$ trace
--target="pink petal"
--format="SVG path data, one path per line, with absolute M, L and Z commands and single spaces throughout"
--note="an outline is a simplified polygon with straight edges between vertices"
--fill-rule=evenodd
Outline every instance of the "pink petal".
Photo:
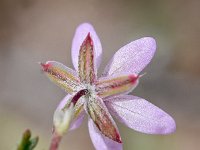
M 141 98 L 129 95 L 120 95 L 122 96 L 118 96 L 110 98 L 105 100 L 105 103 L 110 111 L 119 121 L 123 123 L 129 127 L 137 131 L 150 134 L 168 134 L 174 132 L 176 128 L 175 122 L 171 116 L 170 116 L 162 110 L 157 107 L 156 106 Z
M 156 48 L 156 43 L 154 39 L 150 37 L 145 37 L 140 39 L 139 39 L 128 44 L 121 48 L 116 52 L 111 60 L 106 67 L 104 71 L 103 76 L 125 73 L 132 74 L 139 74 L 146 66 L 151 60 L 154 55 Z
M 57 108 L 58 109 L 60 110 L 63 109 L 66 104 L 69 103 L 70 103 L 70 98 L 73 96 L 68 94 L 63 98 L 63 101 L 62 99 Z
M 97 127 L 96 126 L 93 122 L 92 119 L 89 119 L 88 123 L 89 131 L 90 136 L 93 144 L 96 150 L 122 150 L 122 143 L 119 143 L 112 140 L 108 138 L 101 134 Z
M 87 37 L 88 33 L 90 33 L 90 35 L 93 41 L 94 47 L 94 58 L 95 62 L 94 63 L 96 67 L 94 68 L 98 68 L 100 64 L 101 61 L 102 49 L 101 43 L 92 25 L 88 23 L 84 23 L 80 25 L 79 25 L 76 30 L 73 40 L 72 45 L 72 61 L 75 68 L 78 72 L 78 63 L 79 51 L 82 44 L 85 38 Z
M 80 128 L 80 124 L 81 125 L 83 121 L 85 116 L 85 112 L 83 112 L 80 114 L 79 115 L 76 119 L 72 121 L 70 126 L 69 130 L 73 130 L 78 128 L 79 126 Z
M 84 111 L 80 113 L 77 118 L 74 119 L 71 123 L 70 129 L 68 130 L 73 130 L 77 128 L 81 125 L 85 115 L 85 112 Z M 57 109 L 61 109 L 60 110 L 64 108 L 67 103 L 70 103 L 70 99 L 72 96 L 73 95 L 68 95 L 70 94 L 66 95 L 62 101 L 60 103 L 57 108 Z

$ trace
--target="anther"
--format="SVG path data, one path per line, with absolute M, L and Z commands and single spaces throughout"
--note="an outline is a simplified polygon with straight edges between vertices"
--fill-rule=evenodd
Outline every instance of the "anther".
M 87 94 L 88 92 L 88 90 L 86 89 L 82 89 L 84 90 L 81 90 L 75 94 L 71 101 L 74 105 L 75 107 L 75 105 L 80 98 L 81 97 Z

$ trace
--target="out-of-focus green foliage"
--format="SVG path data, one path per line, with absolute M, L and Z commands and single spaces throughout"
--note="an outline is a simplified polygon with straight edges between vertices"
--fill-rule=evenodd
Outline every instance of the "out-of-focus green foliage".
M 33 150 L 36 146 L 39 140 L 39 137 L 37 136 L 33 138 L 31 138 L 31 132 L 28 128 L 23 134 L 21 141 L 17 148 L 17 150 Z

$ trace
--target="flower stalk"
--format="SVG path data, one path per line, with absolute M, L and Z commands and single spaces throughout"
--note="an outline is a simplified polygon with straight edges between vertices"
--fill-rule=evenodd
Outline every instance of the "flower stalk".
M 61 141 L 62 137 L 62 136 L 59 135 L 55 132 L 52 137 L 52 138 L 49 150 L 57 150 Z
M 71 121 L 74 116 L 74 107 L 79 99 L 83 96 L 87 94 L 88 90 L 87 89 L 83 89 L 76 93 L 72 99 L 70 105 L 66 105 L 62 110 L 57 109 L 54 115 L 54 129 L 52 138 L 49 150 L 57 150 L 61 141 L 63 134 L 67 132 L 70 126 Z

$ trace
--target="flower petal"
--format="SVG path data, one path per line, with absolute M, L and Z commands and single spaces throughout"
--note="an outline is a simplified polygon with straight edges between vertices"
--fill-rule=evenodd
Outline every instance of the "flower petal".
M 79 74 L 80 81 L 84 83 L 88 83 L 92 84 L 95 81 L 96 77 L 97 70 L 94 67 L 94 51 L 93 40 L 92 40 L 89 32 L 87 36 L 85 39 L 82 44 L 80 48 L 79 57 L 79 67 L 78 65 L 79 71 L 78 70 Z
M 93 41 L 94 49 L 94 65 L 97 70 L 101 62 L 102 48 L 101 43 L 92 25 L 88 23 L 84 23 L 80 25 L 79 25 L 76 30 L 73 40 L 72 45 L 72 61 L 75 69 L 78 71 L 78 60 L 80 48 L 83 42 L 88 34 L 89 32 Z
M 85 111 L 83 111 L 74 119 L 73 120 L 71 123 L 69 130 L 74 130 L 78 128 L 79 128 L 83 121 L 85 116 Z
M 154 39 L 150 37 L 146 37 L 139 39 L 128 44 L 121 48 L 116 52 L 111 60 L 106 67 L 104 71 L 103 76 L 125 73 L 132 74 L 139 74 L 151 60 L 154 55 L 156 48 L 156 43 Z
M 110 98 L 105 100 L 106 105 L 110 111 L 118 120 L 126 125 L 131 128 L 144 133 L 153 134 L 168 134 L 174 132 L 176 128 L 175 122 L 172 117 L 154 105 L 145 100 L 141 98 L 129 95 L 120 95 L 122 96 L 118 96 Z
M 47 61 L 45 64 L 41 63 L 43 70 L 49 78 L 49 79 L 60 87 L 64 89 L 67 93 L 72 94 L 72 93 L 77 91 L 81 84 L 77 76 L 75 71 L 58 62 L 54 61 Z
M 71 123 L 70 128 L 69 130 L 73 130 L 79 127 L 81 124 L 84 118 L 85 114 L 84 107 L 83 109 L 84 99 L 82 98 L 78 101 L 77 102 L 74 109 L 75 111 L 74 118 Z M 57 109 L 62 110 L 65 106 L 70 104 L 71 100 L 71 98 L 74 96 L 67 94 L 69 95 L 66 95 L 62 101 L 60 103 L 57 108 Z
M 119 143 L 112 140 L 108 138 L 101 134 L 101 133 L 94 123 L 93 124 L 93 120 L 91 119 L 89 119 L 88 123 L 89 133 L 93 144 L 96 150 L 122 150 L 122 143 Z
M 113 119 L 107 109 L 103 101 L 100 97 L 94 96 L 89 96 L 89 99 L 87 105 L 87 111 L 91 118 L 94 122 L 103 135 L 104 135 L 109 138 L 119 143 L 122 143 L 120 135 L 116 125 Z
M 123 76 L 111 77 L 113 78 L 108 77 L 104 78 L 100 78 L 96 83 L 96 91 L 98 95 L 102 98 L 104 98 L 110 96 L 124 93 L 128 93 L 132 91 L 137 85 L 139 81 L 139 76 L 137 75 L 121 75 Z

